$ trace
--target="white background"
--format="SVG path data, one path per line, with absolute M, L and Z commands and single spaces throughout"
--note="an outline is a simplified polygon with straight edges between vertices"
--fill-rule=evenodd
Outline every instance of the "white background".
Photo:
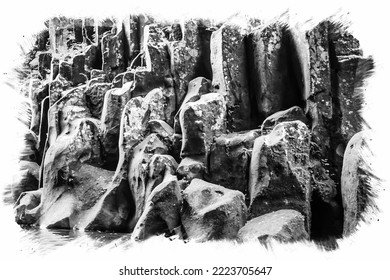
M 26 250 L 33 250 L 22 245 L 10 213 L 0 208 L 1 225 L 0 248 L 0 279 L 123 279 L 131 276 L 118 277 L 118 269 L 124 266 L 169 267 L 176 265 L 182 268 L 197 267 L 211 270 L 211 266 L 273 266 L 273 270 L 269 279 L 376 279 L 388 279 L 389 255 L 389 190 L 379 192 L 380 197 L 377 202 L 382 211 L 370 225 L 362 225 L 360 231 L 351 238 L 340 241 L 340 248 L 332 252 L 324 252 L 311 245 L 303 245 L 275 246 L 273 250 L 267 252 L 260 246 L 253 244 L 235 246 L 224 243 L 182 245 L 157 238 L 144 245 L 121 252 L 112 252 L 104 249 L 87 251 L 87 248 L 65 247 L 45 257 L 35 254 L 26 254 Z M 157 12 L 169 17 L 178 17 L 183 14 L 206 17 L 221 18 L 241 11 L 266 18 L 277 16 L 290 8 L 290 14 L 296 15 L 304 21 L 312 18 L 323 19 L 336 13 L 345 15 L 352 23 L 353 34 L 359 39 L 366 55 L 373 55 L 376 65 L 376 74 L 370 80 L 366 90 L 367 106 L 365 117 L 373 129 L 373 142 L 372 149 L 375 155 L 372 163 L 377 174 L 382 177 L 387 177 L 390 172 L 388 164 L 389 155 L 388 142 L 389 98 L 388 79 L 390 81 L 388 51 L 389 46 L 388 13 L 387 5 L 370 1 L 273 1 L 213 1 L 209 0 L 181 1 L 85 1 L 79 0 L 35 1 L 25 2 L 11 0 L 2 3 L 0 14 L 0 73 L 2 80 L 9 75 L 9 68 L 16 65 L 19 43 L 25 44 L 24 38 L 43 28 L 43 21 L 53 15 L 120 15 L 130 13 L 138 9 Z M 9 159 L 16 151 L 18 142 L 14 135 L 17 127 L 11 120 L 10 116 L 15 107 L 15 95 L 10 88 L 2 83 L 0 89 L 0 182 L 7 182 L 15 167 Z M 258 279 L 263 276 L 255 277 L 231 277 L 231 279 Z M 189 279 L 184 277 L 163 277 L 163 279 Z M 192 279 L 208 279 L 214 276 L 207 277 L 188 277 Z M 151 279 L 148 277 L 131 277 L 135 279 Z M 221 276 L 213 277 L 226 279 Z

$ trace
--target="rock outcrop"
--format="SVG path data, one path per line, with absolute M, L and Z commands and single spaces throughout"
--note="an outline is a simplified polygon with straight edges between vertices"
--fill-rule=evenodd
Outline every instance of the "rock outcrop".
M 363 87 L 374 66 L 372 58 L 363 56 L 359 43 L 341 24 L 328 20 L 315 24 L 290 24 L 282 18 L 265 24 L 260 20 L 238 15 L 233 16 L 225 22 L 188 18 L 178 21 L 161 20 L 144 14 L 137 14 L 121 18 L 102 19 L 54 17 L 47 21 L 47 29 L 40 33 L 21 70 L 20 92 L 29 100 L 19 118 L 25 125 L 25 146 L 20 157 L 22 179 L 15 180 L 12 189 L 17 223 L 53 228 L 132 232 L 132 240 L 144 240 L 156 235 L 174 236 L 195 241 L 222 240 L 266 242 L 271 239 L 286 242 L 311 239 L 315 241 L 327 240 L 352 234 L 371 202 L 370 174 L 358 152 L 368 141 L 359 132 L 366 126 L 361 114 L 363 106 Z

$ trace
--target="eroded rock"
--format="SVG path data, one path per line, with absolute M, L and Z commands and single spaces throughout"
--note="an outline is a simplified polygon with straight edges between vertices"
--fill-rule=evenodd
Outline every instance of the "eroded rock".
M 252 84 L 253 88 L 256 92 L 257 109 L 261 119 L 265 118 L 276 112 L 287 109 L 295 105 L 303 106 L 304 91 L 302 83 L 300 66 L 298 57 L 297 48 L 293 39 L 293 34 L 287 25 L 278 22 L 274 22 L 264 27 L 254 31 L 251 35 L 251 45 L 250 47 L 254 61 L 253 66 L 253 73 L 249 73 L 252 78 Z
M 180 213 L 182 202 L 182 198 L 179 185 L 175 176 L 168 176 L 165 180 L 156 187 L 150 194 L 146 204 L 145 209 L 136 226 L 132 234 L 132 239 L 137 241 L 144 240 L 154 235 L 174 232 L 175 228 L 180 227 Z
M 296 210 L 304 215 L 306 230 L 310 233 L 310 225 L 311 215 L 310 208 L 311 192 L 309 167 L 310 135 L 309 131 L 305 124 L 299 121 L 279 123 L 270 134 L 257 138 L 254 144 L 250 166 L 249 181 L 250 207 L 250 213 L 253 218 L 270 212 L 282 209 L 292 209 Z
M 165 158 L 165 160 L 161 159 L 156 162 L 157 166 L 150 168 L 150 165 L 153 155 L 158 154 L 167 154 L 168 151 L 166 146 L 161 141 L 156 134 L 150 134 L 140 143 L 136 146 L 134 148 L 130 154 L 129 160 L 128 175 L 129 186 L 135 205 L 135 214 L 131 223 L 133 228 L 141 216 L 145 208 L 145 204 L 152 190 L 159 181 L 158 179 L 160 172 L 164 172 L 170 170 L 170 168 L 166 169 L 167 159 L 169 163 L 173 158 L 169 159 Z M 151 176 L 155 178 L 149 182 L 149 172 L 152 172 Z M 174 167 L 176 162 L 172 163 Z M 176 168 L 172 169 L 176 171 Z
M 180 121 L 183 138 L 181 152 L 181 157 L 200 155 L 206 155 L 209 151 L 212 142 L 214 137 L 226 132 L 226 124 L 225 120 L 226 116 L 226 104 L 223 95 L 216 93 L 209 93 L 211 94 L 202 95 L 198 101 L 186 103 L 180 113 Z
M 253 145 L 256 138 L 260 136 L 260 130 L 253 130 L 238 133 L 224 134 L 216 138 L 211 148 L 210 154 L 208 158 L 208 173 L 207 178 L 210 182 L 221 185 L 227 188 L 240 191 L 246 195 L 248 194 L 249 166 Z
M 262 243 L 267 244 L 268 240 L 274 239 L 280 242 L 294 242 L 302 240 L 309 239 L 309 235 L 305 229 L 305 219 L 303 215 L 297 211 L 293 210 L 278 210 L 255 218 L 247 222 L 243 228 L 242 227 L 238 233 L 238 240 L 241 242 L 252 242 L 259 241 Z
M 183 191 L 183 198 L 182 223 L 189 239 L 201 242 L 212 240 L 235 239 L 239 230 L 246 223 L 246 208 L 244 200 L 244 196 L 241 192 L 227 189 L 221 186 L 215 185 L 199 179 L 193 179 L 190 185 Z
M 246 72 L 246 53 L 244 41 L 244 37 L 250 30 L 250 26 L 243 26 L 232 23 L 225 23 L 217 30 L 212 33 L 210 44 L 210 56 L 213 75 L 213 79 L 212 83 L 215 91 L 220 92 L 225 98 L 227 105 L 227 129 L 231 132 L 243 130 L 250 128 L 251 107 Z
M 309 122 L 301 108 L 297 106 L 294 106 L 290 108 L 289 109 L 277 112 L 271 115 L 265 119 L 261 126 L 261 133 L 264 135 L 269 134 L 273 129 L 276 125 L 282 122 L 286 122 L 299 120 L 307 125 L 309 124 Z
M 358 222 L 364 220 L 364 213 L 369 207 L 373 205 L 371 202 L 375 194 L 372 189 L 370 182 L 372 176 L 370 167 L 367 161 L 367 156 L 370 152 L 368 147 L 371 140 L 370 136 L 367 132 L 363 131 L 353 136 L 349 142 L 345 152 L 341 180 L 341 190 L 344 212 L 344 223 L 343 232 L 344 236 L 350 236 L 357 228 Z

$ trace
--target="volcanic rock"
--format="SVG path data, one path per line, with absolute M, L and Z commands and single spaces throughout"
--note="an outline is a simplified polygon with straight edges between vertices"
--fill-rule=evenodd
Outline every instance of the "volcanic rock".
M 278 210 L 255 218 L 247 222 L 243 228 L 242 227 L 238 233 L 238 240 L 241 242 L 250 242 L 259 241 L 266 244 L 270 239 L 274 239 L 280 242 L 294 242 L 309 238 L 309 236 L 305 229 L 305 220 L 303 215 L 297 211 L 293 210 Z
M 311 193 L 309 168 L 310 134 L 308 129 L 305 124 L 300 121 L 295 121 L 291 122 L 284 122 L 277 125 L 270 134 L 257 138 L 254 144 L 250 166 L 249 181 L 250 207 L 250 213 L 253 218 L 270 212 L 282 209 L 294 209 L 304 215 L 306 230 L 310 232 L 310 222 L 311 216 L 310 207 Z
M 244 200 L 244 196 L 241 192 L 227 189 L 221 186 L 215 185 L 199 179 L 193 179 L 190 185 L 183 191 L 183 198 L 182 223 L 189 239 L 201 242 L 212 240 L 235 239 L 239 230 L 246 223 L 246 208 Z

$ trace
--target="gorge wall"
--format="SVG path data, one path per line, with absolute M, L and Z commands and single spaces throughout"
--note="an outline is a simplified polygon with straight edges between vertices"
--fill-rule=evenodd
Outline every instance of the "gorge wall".
M 254 240 L 265 242 L 271 238 L 281 241 L 313 240 L 320 241 L 351 235 L 361 219 L 370 198 L 368 169 L 358 151 L 367 144 L 361 112 L 363 104 L 362 87 L 364 81 L 372 72 L 374 66 L 372 58 L 363 56 L 359 43 L 342 24 L 328 19 L 309 27 L 293 26 L 278 20 L 266 23 L 261 20 L 242 16 L 233 17 L 222 23 L 203 19 L 161 20 L 139 13 L 122 19 L 107 19 L 54 17 L 46 21 L 47 29 L 37 35 L 36 42 L 19 71 L 21 92 L 30 99 L 25 110 L 26 146 L 20 161 L 24 179 L 13 187 L 16 223 L 51 228 L 129 232 L 136 241 L 160 234 L 200 241 L 227 239 L 243 242 Z

